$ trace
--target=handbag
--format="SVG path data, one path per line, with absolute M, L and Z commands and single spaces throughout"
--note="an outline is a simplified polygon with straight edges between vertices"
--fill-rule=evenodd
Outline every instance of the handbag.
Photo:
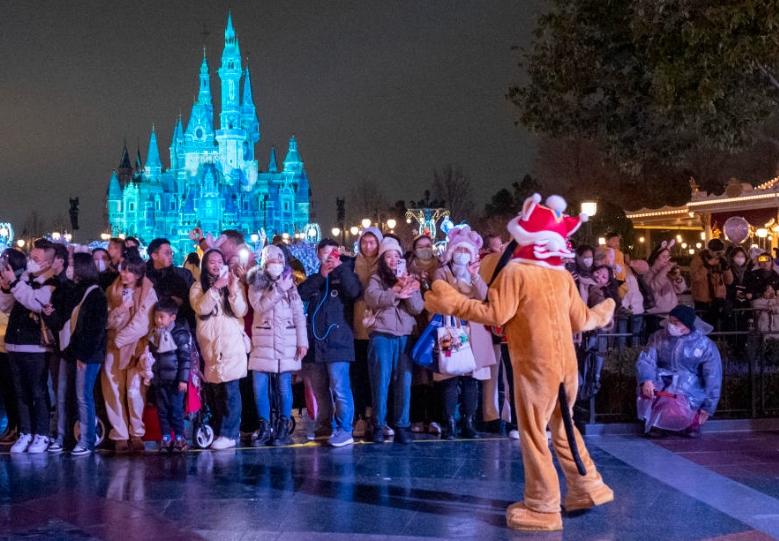
M 438 360 L 439 373 L 452 376 L 459 376 L 472 373 L 476 368 L 475 358 L 472 350 L 471 343 L 467 330 L 463 326 L 459 318 L 454 318 L 450 316 L 444 316 L 444 325 L 437 330 Z
M 413 346 L 411 353 L 411 357 L 413 362 L 418 365 L 425 368 L 431 368 L 434 363 L 434 357 L 433 352 L 437 337 L 437 331 L 443 324 L 443 319 L 441 315 L 436 314 L 425 327 Z
M 64 322 L 62 329 L 58 332 L 60 351 L 64 351 L 70 343 L 72 334 L 76 327 L 80 310 L 80 309 L 90 292 L 98 287 L 96 284 L 88 287 L 80 301 L 73 311 L 70 318 Z

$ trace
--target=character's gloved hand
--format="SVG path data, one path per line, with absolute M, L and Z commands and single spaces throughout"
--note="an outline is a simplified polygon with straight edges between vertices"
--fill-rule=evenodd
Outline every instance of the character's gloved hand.
M 438 280 L 433 282 L 431 289 L 424 295 L 425 305 L 425 309 L 432 314 L 456 315 L 457 308 L 466 297 L 460 294 L 456 289 L 446 282 L 442 280 Z

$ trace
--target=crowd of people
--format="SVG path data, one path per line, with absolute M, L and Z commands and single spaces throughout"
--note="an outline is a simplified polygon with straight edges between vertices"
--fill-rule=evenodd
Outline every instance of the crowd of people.
M 485 299 L 488 279 L 479 273 L 485 257 L 499 256 L 502 248 L 499 236 L 488 237 L 486 247 L 478 234 L 465 227 L 454 230 L 446 252 L 437 257 L 431 237 L 419 236 L 407 252 L 398 238 L 371 227 L 363 231 L 355 255 L 349 254 L 334 240 L 324 239 L 315 247 L 320 269 L 307 277 L 282 238 L 275 239 L 254 258 L 239 231 L 224 231 L 220 237 L 200 240 L 199 250 L 187 256 L 182 267 L 174 265 L 170 242 L 156 238 L 146 248 L 148 260 L 143 259 L 137 239 L 110 238 L 105 249 L 62 244 L 43 239 L 35 240 L 28 254 L 9 247 L 0 258 L 0 335 L 3 339 L 0 360 L 0 390 L 8 422 L 3 441 L 13 453 L 91 454 L 95 449 L 97 398 L 110 428 L 107 447 L 118 453 L 145 452 L 151 403 L 159 426 L 159 451 L 181 453 L 189 448 L 185 418 L 191 395 L 201 392 L 212 412 L 215 437 L 209 448 L 216 450 L 234 448 L 244 438 L 253 445 L 285 445 L 292 442 L 293 407 L 304 408 L 312 426 L 305 427 L 306 438 L 325 440 L 334 447 L 350 445 L 357 438 L 408 444 L 421 431 L 447 438 L 478 438 L 481 430 L 518 438 L 511 407 L 511 366 L 498 337 L 483 326 L 471 325 L 477 366 L 473 373 L 453 375 L 411 363 L 410 348 L 432 317 L 424 311 L 423 293 L 435 279 L 446 280 L 473 298 Z
M 325 440 L 335 448 L 352 444 L 356 438 L 409 444 L 421 431 L 445 438 L 476 438 L 485 430 L 518 439 L 513 396 L 513 371 L 500 330 L 471 322 L 466 326 L 475 362 L 473 372 L 448 374 L 437 364 L 426 366 L 412 362 L 411 349 L 435 316 L 425 311 L 423 296 L 434 280 L 444 280 L 469 298 L 484 300 L 505 245 L 498 234 L 482 237 L 465 225 L 450 230 L 446 250 L 438 255 L 430 236 L 418 236 L 406 250 L 398 237 L 370 227 L 363 230 L 353 255 L 333 240 L 324 239 L 315 247 L 320 269 L 307 276 L 283 239 L 277 238 L 254 257 L 238 231 L 226 231 L 218 238 L 205 238 L 181 266 L 174 266 L 172 245 L 165 239 L 153 239 L 142 258 L 137 239 L 110 239 L 106 247 L 92 250 L 38 239 L 27 253 L 7 248 L 0 259 L 0 390 L 9 422 L 3 441 L 13 452 L 90 454 L 95 448 L 96 385 L 109 426 L 110 448 L 117 453 L 144 452 L 150 402 L 155 406 L 162 452 L 185 452 L 189 446 L 184 414 L 191 395 L 202 392 L 213 413 L 214 450 L 236 447 L 246 437 L 252 445 L 290 445 L 294 408 L 305 409 L 309 420 L 306 438 Z M 597 395 L 604 358 L 599 342 L 608 334 L 610 343 L 625 346 L 628 337 L 644 336 L 648 341 L 638 360 L 638 411 L 648 431 L 677 430 L 693 436 L 717 408 L 722 376 L 719 354 L 706 333 L 727 323 L 734 308 L 759 308 L 762 332 L 779 331 L 777 290 L 779 278 L 769 253 L 750 254 L 714 239 L 693 259 L 688 273 L 695 310 L 682 306 L 679 299 L 689 288 L 673 256 L 673 241 L 661 243 L 646 261 L 633 260 L 621 250 L 619 234 L 608 234 L 604 246 L 579 245 L 568 266 L 583 301 L 591 307 L 610 297 L 617 306 L 611 326 L 575 337 L 580 357 L 580 400 Z M 73 440 L 72 418 L 78 421 L 77 439 Z

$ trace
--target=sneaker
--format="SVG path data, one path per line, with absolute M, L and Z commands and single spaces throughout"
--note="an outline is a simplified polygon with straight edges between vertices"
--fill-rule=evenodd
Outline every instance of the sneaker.
M 383 433 L 385 437 L 389 438 L 394 437 L 395 433 L 395 431 L 389 426 L 385 426 L 383 430 Z
M 189 449 L 188 444 L 185 438 L 177 438 L 174 445 L 173 444 L 172 451 L 175 453 L 186 453 Z
M 26 452 L 29 446 L 32 441 L 32 437 L 30 434 L 26 434 L 22 433 L 11 448 L 10 451 L 13 454 L 20 454 Z
M 416 422 L 411 424 L 411 432 L 416 433 L 424 433 L 425 431 L 425 426 L 423 422 Z
M 367 422 L 362 418 L 357 420 L 354 426 L 353 432 L 353 436 L 357 438 L 362 438 L 366 435 L 367 429 Z
M 51 454 L 61 454 L 64 450 L 62 444 L 57 441 L 54 441 L 54 442 L 50 444 L 47 451 Z
M 168 453 L 172 452 L 173 443 L 170 437 L 163 437 L 159 444 L 158 451 L 161 454 Z
M 46 452 L 49 446 L 50 441 L 48 437 L 40 435 L 35 435 L 31 444 L 27 448 L 27 452 L 30 454 L 40 454 Z
M 439 423 L 435 422 L 431 422 L 428 426 L 428 432 L 433 435 L 439 435 L 442 433 L 442 429 Z
M 70 454 L 73 456 L 77 457 L 82 456 L 86 456 L 92 453 L 90 449 L 83 447 L 79 444 L 77 444 L 73 449 Z
M 520 438 L 518 430 L 514 429 L 512 430 L 510 430 L 508 434 L 509 439 L 515 440 L 519 440 Z
M 340 430 L 336 430 L 328 440 L 329 445 L 337 448 L 342 447 L 353 444 L 354 440 L 351 434 L 345 431 Z
M 237 443 L 234 439 L 227 438 L 223 436 L 220 436 L 213 442 L 210 448 L 213 450 L 224 450 L 236 447 Z

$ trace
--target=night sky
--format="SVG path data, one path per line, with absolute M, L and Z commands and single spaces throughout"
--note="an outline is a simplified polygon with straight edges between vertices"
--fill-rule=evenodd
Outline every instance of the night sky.
M 527 44 L 543 0 L 433 1 L 166 2 L 160 1 L 24 2 L 0 0 L 0 187 L 0 221 L 10 219 L 19 232 L 32 209 L 37 209 L 48 221 L 67 220 L 68 196 L 81 196 L 81 241 L 104 230 L 104 197 L 111 170 L 117 166 L 125 136 L 133 156 L 139 138 L 144 159 L 151 125 L 157 126 L 163 163 L 167 167 L 170 136 L 179 111 L 187 118 L 197 89 L 197 75 L 205 39 L 218 118 L 219 88 L 215 72 L 221 55 L 226 12 L 231 6 L 243 56 L 248 55 L 261 131 L 257 154 L 264 170 L 270 145 L 277 145 L 282 159 L 290 134 L 296 134 L 311 182 L 318 218 L 327 231 L 333 222 L 335 196 L 348 194 L 350 186 L 365 179 L 383 186 L 390 199 L 415 199 L 432 178 L 432 170 L 450 163 L 461 165 L 477 186 L 481 200 L 532 170 L 535 150 L 531 136 L 514 125 L 514 111 L 504 97 L 508 85 L 521 76 L 511 46 Z

